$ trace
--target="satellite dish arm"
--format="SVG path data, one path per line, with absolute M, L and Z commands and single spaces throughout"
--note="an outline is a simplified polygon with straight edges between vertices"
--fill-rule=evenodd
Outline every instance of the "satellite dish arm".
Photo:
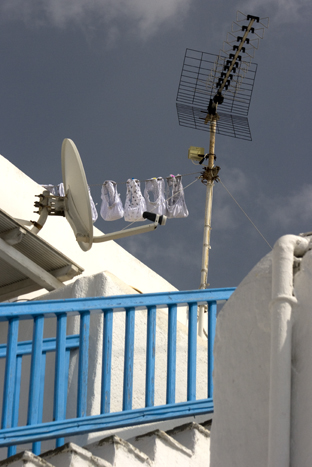
M 116 240 L 122 238 L 139 234 L 152 231 L 152 230 L 156 229 L 158 225 L 165 225 L 167 219 L 166 216 L 162 216 L 147 212 L 143 212 L 143 217 L 154 222 L 151 224 L 146 225 L 129 229 L 119 231 L 104 235 L 93 237 L 93 243 L 100 243 L 112 240 Z M 84 239 L 77 236 L 76 239 L 84 242 Z
M 155 223 L 144 226 L 119 231 L 108 234 L 95 237 L 93 237 L 93 243 L 100 243 L 112 240 L 116 240 L 122 238 L 134 235 L 151 231 L 157 228 L 158 224 L 156 221 Z M 77 235 L 77 240 L 82 240 L 78 237 Z
M 47 219 L 49 212 L 47 207 L 44 207 L 42 210 L 38 220 L 36 221 L 31 221 L 31 224 L 33 224 L 33 227 L 29 230 L 33 233 L 37 235 L 44 225 Z

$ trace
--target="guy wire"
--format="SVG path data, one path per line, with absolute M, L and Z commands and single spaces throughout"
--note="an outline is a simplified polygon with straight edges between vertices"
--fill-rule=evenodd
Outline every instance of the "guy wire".
M 257 227 L 244 210 L 240 205 L 238 202 L 226 187 L 220 178 L 219 179 L 219 180 L 221 184 L 233 200 L 244 214 L 250 222 L 260 235 L 270 248 L 272 251 L 272 247 L 269 243 L 264 236 Z

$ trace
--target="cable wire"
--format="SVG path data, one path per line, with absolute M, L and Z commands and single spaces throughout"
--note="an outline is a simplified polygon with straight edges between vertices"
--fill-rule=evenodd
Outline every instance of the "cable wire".
M 250 222 L 260 235 L 270 248 L 272 251 L 272 247 L 269 243 L 264 236 L 257 227 L 237 201 L 224 184 L 220 178 L 219 179 L 219 180 L 221 184 L 233 200 L 244 214 Z
M 185 177 L 188 176 L 201 173 L 197 171 L 198 172 L 194 172 L 185 174 L 181 174 L 181 177 Z M 102 186 L 103 184 L 104 183 L 99 184 L 100 183 L 96 184 L 88 184 L 90 187 L 95 186 Z M 144 180 L 139 180 L 140 183 L 142 183 L 151 179 L 146 179 Z M 128 182 L 115 182 L 119 185 L 121 184 L 125 184 Z

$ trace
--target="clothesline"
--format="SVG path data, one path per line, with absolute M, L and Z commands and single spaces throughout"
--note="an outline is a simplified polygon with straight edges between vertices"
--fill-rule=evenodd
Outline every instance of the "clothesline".
M 181 216 L 168 215 L 171 217 L 186 217 L 188 213 L 185 203 L 184 196 L 184 190 L 200 179 L 200 176 L 198 176 L 190 183 L 183 188 L 181 183 L 181 188 L 177 188 L 171 195 L 162 200 L 165 206 L 171 205 L 171 209 L 175 202 L 170 203 L 170 201 L 175 199 L 176 202 L 178 197 L 182 193 L 182 198 L 183 200 L 182 205 L 184 204 L 182 211 L 180 211 Z M 255 225 L 234 197 L 230 192 L 225 186 L 223 182 L 220 180 L 222 185 L 234 201 L 239 207 L 247 218 L 265 241 L 268 245 L 272 248 L 271 246 L 260 231 Z M 42 185 L 52 193 L 52 194 L 60 196 L 64 196 L 64 189 L 62 183 L 58 185 Z M 92 217 L 92 221 L 94 222 L 98 219 L 98 214 L 89 189 L 90 203 L 91 207 Z M 163 212 L 157 212 L 158 208 L 156 203 L 153 205 L 149 205 L 149 210 L 158 214 L 164 214 L 166 208 L 164 208 Z M 128 229 L 132 224 L 138 220 L 144 220 L 143 219 L 132 220 L 131 223 L 126 225 L 122 230 Z M 183 177 L 190 175 L 198 174 L 201 172 L 192 172 L 194 173 L 184 174 Z M 102 186 L 102 190 L 105 182 L 102 184 L 94 184 L 89 186 Z M 146 182 L 158 179 L 148 179 L 144 181 Z M 167 178 L 171 179 L 175 178 L 174 176 Z M 102 201 L 101 211 L 103 206 L 103 202 Z M 128 181 L 123 183 L 128 183 L 129 179 Z M 137 180 L 138 184 L 140 182 Z M 182 177 L 182 175 L 178 177 Z
M 185 174 L 181 174 L 182 177 L 184 177 L 192 175 L 200 174 L 200 172 L 198 171 L 196 172 L 194 172 Z M 90 187 L 97 186 L 101 186 L 104 184 L 102 183 L 98 183 L 96 184 L 89 184 Z M 118 185 L 122 185 L 128 183 L 126 182 L 122 181 L 117 181 Z M 141 184 L 142 183 L 145 182 L 151 179 L 145 179 L 143 180 L 139 180 Z
M 170 218 L 183 218 L 189 215 L 184 196 L 184 191 L 182 183 L 182 175 L 171 175 L 166 177 L 167 185 L 165 190 L 165 180 L 161 177 L 149 179 L 145 180 L 144 197 L 141 191 L 140 181 L 136 179 L 128 179 L 126 183 L 127 187 L 126 198 L 124 207 L 117 189 L 117 182 L 110 180 L 106 180 L 101 186 L 101 197 L 102 201 L 100 209 L 100 215 L 106 221 L 111 221 L 123 218 L 128 222 L 136 222 L 144 220 L 143 213 L 146 211 L 161 215 L 165 215 Z M 65 196 L 63 183 L 56 185 L 42 185 L 53 194 L 57 196 Z M 98 213 L 92 198 L 89 185 L 89 194 L 93 224 L 98 219 Z M 199 179 L 197 176 L 196 179 L 184 188 L 187 188 Z M 185 174 L 185 176 L 195 174 Z M 97 186 L 95 184 L 90 186 Z

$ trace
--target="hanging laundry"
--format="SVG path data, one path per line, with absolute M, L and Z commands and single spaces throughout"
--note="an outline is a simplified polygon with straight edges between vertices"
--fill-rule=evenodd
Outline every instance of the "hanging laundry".
M 46 188 L 44 189 L 48 191 L 53 195 L 55 195 L 55 186 L 51 184 L 47 184 L 49 185 L 40 185 L 44 188 Z
M 55 187 L 55 195 L 58 196 L 65 197 L 65 194 L 64 185 L 65 184 L 61 183 Z
M 115 181 L 108 180 L 103 183 L 101 191 L 101 196 L 102 202 L 100 212 L 102 218 L 106 221 L 111 221 L 119 219 L 124 216 L 124 211 L 122 203 L 120 196 L 117 191 L 117 185 Z
M 46 184 L 48 185 L 42 185 L 46 190 L 50 191 L 50 193 L 54 196 L 58 196 L 65 197 L 64 185 L 65 184 L 61 183 L 57 185 Z M 93 200 L 91 194 L 90 188 L 88 186 L 88 190 L 90 202 L 92 221 L 93 223 L 97 220 L 98 216 L 98 214 Z
M 146 203 L 146 210 L 155 214 L 164 215 L 166 212 L 165 189 L 165 182 L 163 178 L 159 177 L 157 179 L 155 178 L 146 180 L 145 183 L 144 195 Z M 153 201 L 149 198 L 151 194 Z
M 144 211 L 146 211 L 146 203 L 141 191 L 140 185 L 140 181 L 136 179 L 128 179 L 126 184 L 127 188 L 126 199 L 124 209 L 124 219 L 129 222 L 135 222 L 144 220 L 142 216 Z
M 168 218 L 183 218 L 188 216 L 189 214 L 188 210 L 186 206 L 183 187 L 182 182 L 182 175 L 173 176 L 175 175 L 171 175 L 166 178 L 167 182 L 166 200 L 167 206 L 167 214 Z
M 64 192 L 64 188 L 63 183 L 62 183 L 58 185 L 46 184 L 42 184 L 41 186 L 47 190 L 54 196 L 60 196 L 64 197 L 65 196 Z M 61 191 L 61 195 L 60 193 Z
M 53 196 L 59 196 L 63 197 L 65 196 L 64 187 L 63 183 L 61 183 L 57 185 L 47 184 L 49 185 L 42 185 L 45 189 L 49 191 Z
M 91 209 L 92 220 L 93 224 L 98 218 L 98 214 L 96 209 L 95 204 L 91 195 L 91 191 L 89 186 L 88 189 L 89 196 Z

